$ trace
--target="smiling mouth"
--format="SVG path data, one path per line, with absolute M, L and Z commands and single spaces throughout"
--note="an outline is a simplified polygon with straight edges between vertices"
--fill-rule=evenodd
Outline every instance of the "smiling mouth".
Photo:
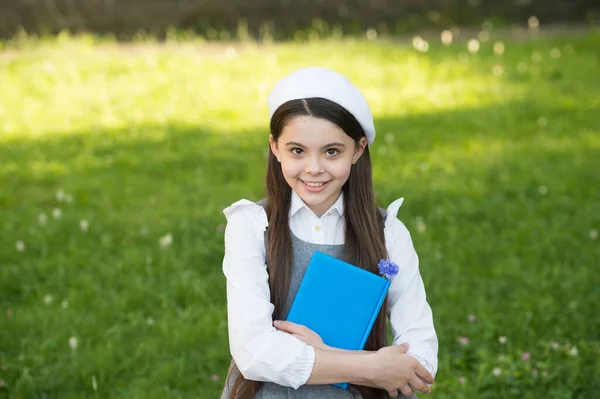
M 328 183 L 328 181 L 326 182 L 308 182 L 301 180 L 300 180 L 302 183 L 310 187 L 320 187 Z

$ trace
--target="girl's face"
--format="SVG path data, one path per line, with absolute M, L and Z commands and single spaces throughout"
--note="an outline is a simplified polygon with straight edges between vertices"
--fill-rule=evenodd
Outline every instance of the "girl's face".
M 362 136 L 357 146 L 354 140 L 335 124 L 327 120 L 310 116 L 297 116 L 290 120 L 283 130 L 276 143 L 270 135 L 270 142 L 271 150 L 281 164 L 284 177 L 293 190 L 297 193 L 315 214 L 320 217 L 337 199 L 341 193 L 343 187 L 349 176 L 351 167 L 361 156 L 367 143 L 366 138 Z

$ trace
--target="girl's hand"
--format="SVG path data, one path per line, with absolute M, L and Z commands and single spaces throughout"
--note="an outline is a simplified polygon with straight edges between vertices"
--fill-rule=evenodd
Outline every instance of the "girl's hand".
M 382 348 L 375 353 L 375 371 L 372 378 L 372 383 L 377 386 L 388 391 L 391 397 L 398 397 L 398 390 L 404 395 L 409 397 L 413 396 L 413 390 L 428 393 L 432 392 L 427 384 L 433 384 L 434 380 L 430 373 L 413 357 L 406 354 L 409 345 L 405 343 L 398 346 L 391 346 Z
M 287 321 L 280 321 L 276 320 L 278 321 L 274 321 L 274 327 L 277 329 L 291 334 L 303 342 L 316 348 L 327 349 L 328 347 L 324 343 L 321 337 L 316 333 L 307 327 L 302 325 Z

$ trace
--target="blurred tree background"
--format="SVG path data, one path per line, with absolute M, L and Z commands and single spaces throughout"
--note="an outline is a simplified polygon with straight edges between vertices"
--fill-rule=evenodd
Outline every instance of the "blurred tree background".
M 455 26 L 479 25 L 486 20 L 499 26 L 526 21 L 529 16 L 535 15 L 545 23 L 595 23 L 600 17 L 600 6 L 597 0 L 504 0 L 355 0 L 184 0 L 0 0 L 0 37 L 8 37 L 22 28 L 27 32 L 56 33 L 60 31 L 108 33 L 123 37 L 130 37 L 142 31 L 157 37 L 164 36 L 170 28 L 189 30 L 207 36 L 212 39 L 232 37 L 241 28 L 254 38 L 267 32 L 276 38 L 289 38 L 298 30 L 338 25 L 346 33 L 357 33 L 373 27 L 384 33 L 404 33 L 419 29 Z

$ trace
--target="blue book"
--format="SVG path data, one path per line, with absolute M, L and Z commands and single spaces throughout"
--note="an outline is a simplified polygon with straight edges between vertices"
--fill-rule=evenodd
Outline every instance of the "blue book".
M 312 257 L 286 320 L 306 326 L 320 335 L 326 345 L 337 348 L 352 350 L 359 350 L 363 349 L 388 292 L 390 281 L 378 275 L 331 256 L 315 251 Z M 334 384 L 344 389 L 348 389 L 348 383 Z

